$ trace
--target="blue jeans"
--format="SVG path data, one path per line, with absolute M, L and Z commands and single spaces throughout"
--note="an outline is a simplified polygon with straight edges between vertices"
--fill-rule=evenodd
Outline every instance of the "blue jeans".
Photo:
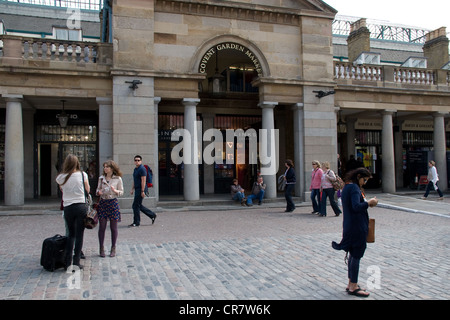
M 335 214 L 336 215 L 340 215 L 341 211 L 336 202 L 334 199 L 335 192 L 334 188 L 326 188 L 328 189 L 323 189 L 322 193 L 322 197 L 320 205 L 320 214 L 326 216 L 326 201 L 327 197 L 329 198 L 330 202 L 330 204 Z
M 247 204 L 250 205 L 252 204 L 252 200 L 254 199 L 258 199 L 260 204 L 262 202 L 265 192 L 264 190 L 260 190 L 260 191 L 257 195 L 253 194 L 249 195 L 247 198 Z
M 424 195 L 425 199 L 429 194 L 430 191 L 433 190 L 434 190 L 433 182 L 431 181 L 430 180 L 426 188 L 426 190 Z M 443 194 L 441 190 L 439 189 L 438 184 L 439 183 L 436 183 L 436 187 L 437 187 L 436 191 L 437 191 L 440 197 L 443 197 Z
M 234 196 L 233 194 L 232 200 L 239 201 L 241 201 L 244 197 L 245 199 L 245 196 L 243 192 L 237 192 Z
M 133 223 L 137 225 L 140 225 L 140 211 L 141 211 L 147 216 L 152 219 L 156 218 L 156 214 L 152 211 L 144 206 L 143 207 L 142 201 L 143 203 L 143 199 L 141 195 L 140 188 L 136 189 L 135 188 L 134 196 L 134 200 L 132 206 L 134 216 L 133 219 Z
M 313 208 L 313 212 L 320 212 L 320 189 L 312 189 L 311 192 L 311 199 Z

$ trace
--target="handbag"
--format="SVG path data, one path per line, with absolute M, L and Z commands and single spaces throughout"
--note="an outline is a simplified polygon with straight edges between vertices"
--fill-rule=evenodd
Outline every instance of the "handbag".
M 85 217 L 84 218 L 84 224 L 86 229 L 92 229 L 96 227 L 98 223 L 98 221 L 97 204 L 93 205 L 92 204 L 92 199 L 91 195 L 87 193 L 85 188 L 84 181 L 84 176 L 82 171 L 82 180 L 83 188 L 85 193 L 86 203 L 87 213 Z
M 375 219 L 371 218 L 369 220 L 367 240 L 366 239 L 367 243 L 374 243 L 375 241 Z
M 336 180 L 332 182 L 332 185 L 335 191 L 340 190 L 342 190 L 344 188 L 345 184 L 343 180 L 337 175 L 336 176 Z
M 85 228 L 88 229 L 93 229 L 97 226 L 98 222 L 98 215 L 97 208 L 97 204 L 95 204 L 91 207 L 89 207 L 89 211 L 84 219 Z

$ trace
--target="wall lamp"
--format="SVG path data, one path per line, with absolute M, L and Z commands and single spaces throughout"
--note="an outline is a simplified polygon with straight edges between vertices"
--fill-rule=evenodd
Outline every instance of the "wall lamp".
M 129 83 L 132 84 L 128 87 L 131 88 L 132 90 L 136 90 L 138 88 L 138 84 L 142 84 L 142 81 L 138 80 L 134 80 L 130 81 L 125 81 L 125 83 Z
M 62 104 L 62 111 L 61 113 L 57 115 L 57 117 L 59 121 L 60 126 L 63 128 L 67 127 L 69 117 L 67 113 L 66 113 L 64 109 L 64 105 L 66 101 L 67 100 L 61 100 Z
M 325 92 L 321 90 L 319 91 L 314 91 L 312 92 L 317 93 L 316 97 L 320 98 L 319 99 L 326 96 L 330 95 L 335 94 L 335 91 L 331 91 Z

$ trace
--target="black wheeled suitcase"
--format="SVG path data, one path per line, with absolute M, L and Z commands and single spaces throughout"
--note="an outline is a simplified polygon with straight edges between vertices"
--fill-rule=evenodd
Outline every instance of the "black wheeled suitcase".
M 67 236 L 62 236 L 58 234 L 52 237 L 45 239 L 42 246 L 41 260 L 40 262 L 44 269 L 49 271 L 53 271 L 59 268 L 65 267 L 65 251 L 67 240 Z

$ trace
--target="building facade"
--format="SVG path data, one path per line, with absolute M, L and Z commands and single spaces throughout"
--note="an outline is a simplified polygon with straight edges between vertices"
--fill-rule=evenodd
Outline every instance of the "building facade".
M 448 60 L 448 39 L 441 29 L 429 35 L 430 58 L 427 68 L 398 67 L 392 64 L 354 63 L 362 54 L 371 57 L 363 20 L 354 23 L 349 37 L 347 59 L 336 58 L 332 27 L 337 11 L 322 1 L 309 0 L 283 2 L 264 0 L 241 1 L 117 0 L 108 2 L 98 18 L 98 39 L 83 37 L 94 13 L 81 11 L 78 39 L 66 40 L 44 37 L 28 37 L 8 32 L 2 36 L 3 45 L 0 58 L 1 123 L 4 128 L 3 195 L 6 206 L 22 204 L 26 198 L 58 195 L 54 179 L 65 156 L 70 152 L 78 155 L 94 187 L 103 161 L 114 159 L 124 172 L 125 195 L 131 189 L 134 154 L 140 154 L 153 169 L 155 187 L 151 198 L 155 203 L 163 195 L 180 195 L 186 200 L 198 200 L 204 193 L 227 193 L 234 177 L 248 190 L 257 175 L 262 174 L 267 185 L 266 198 L 277 198 L 277 177 L 284 172 L 284 159 L 294 160 L 297 177 L 296 195 L 303 198 L 308 193 L 312 160 L 327 161 L 336 169 L 338 151 L 345 159 L 351 154 L 361 155 L 386 192 L 391 192 L 411 177 L 404 175 L 406 167 L 423 152 L 433 152 L 441 176 L 447 176 L 446 139 L 446 117 L 450 109 L 449 73 L 438 60 Z M 15 4 L 2 4 L 2 18 L 7 30 Z M 418 137 L 428 144 L 419 147 L 414 144 Z M 129 206 L 131 198 L 123 197 L 122 203 Z M 66 125 L 60 122 L 64 113 L 68 116 Z M 73 13 L 66 13 L 68 21 Z

